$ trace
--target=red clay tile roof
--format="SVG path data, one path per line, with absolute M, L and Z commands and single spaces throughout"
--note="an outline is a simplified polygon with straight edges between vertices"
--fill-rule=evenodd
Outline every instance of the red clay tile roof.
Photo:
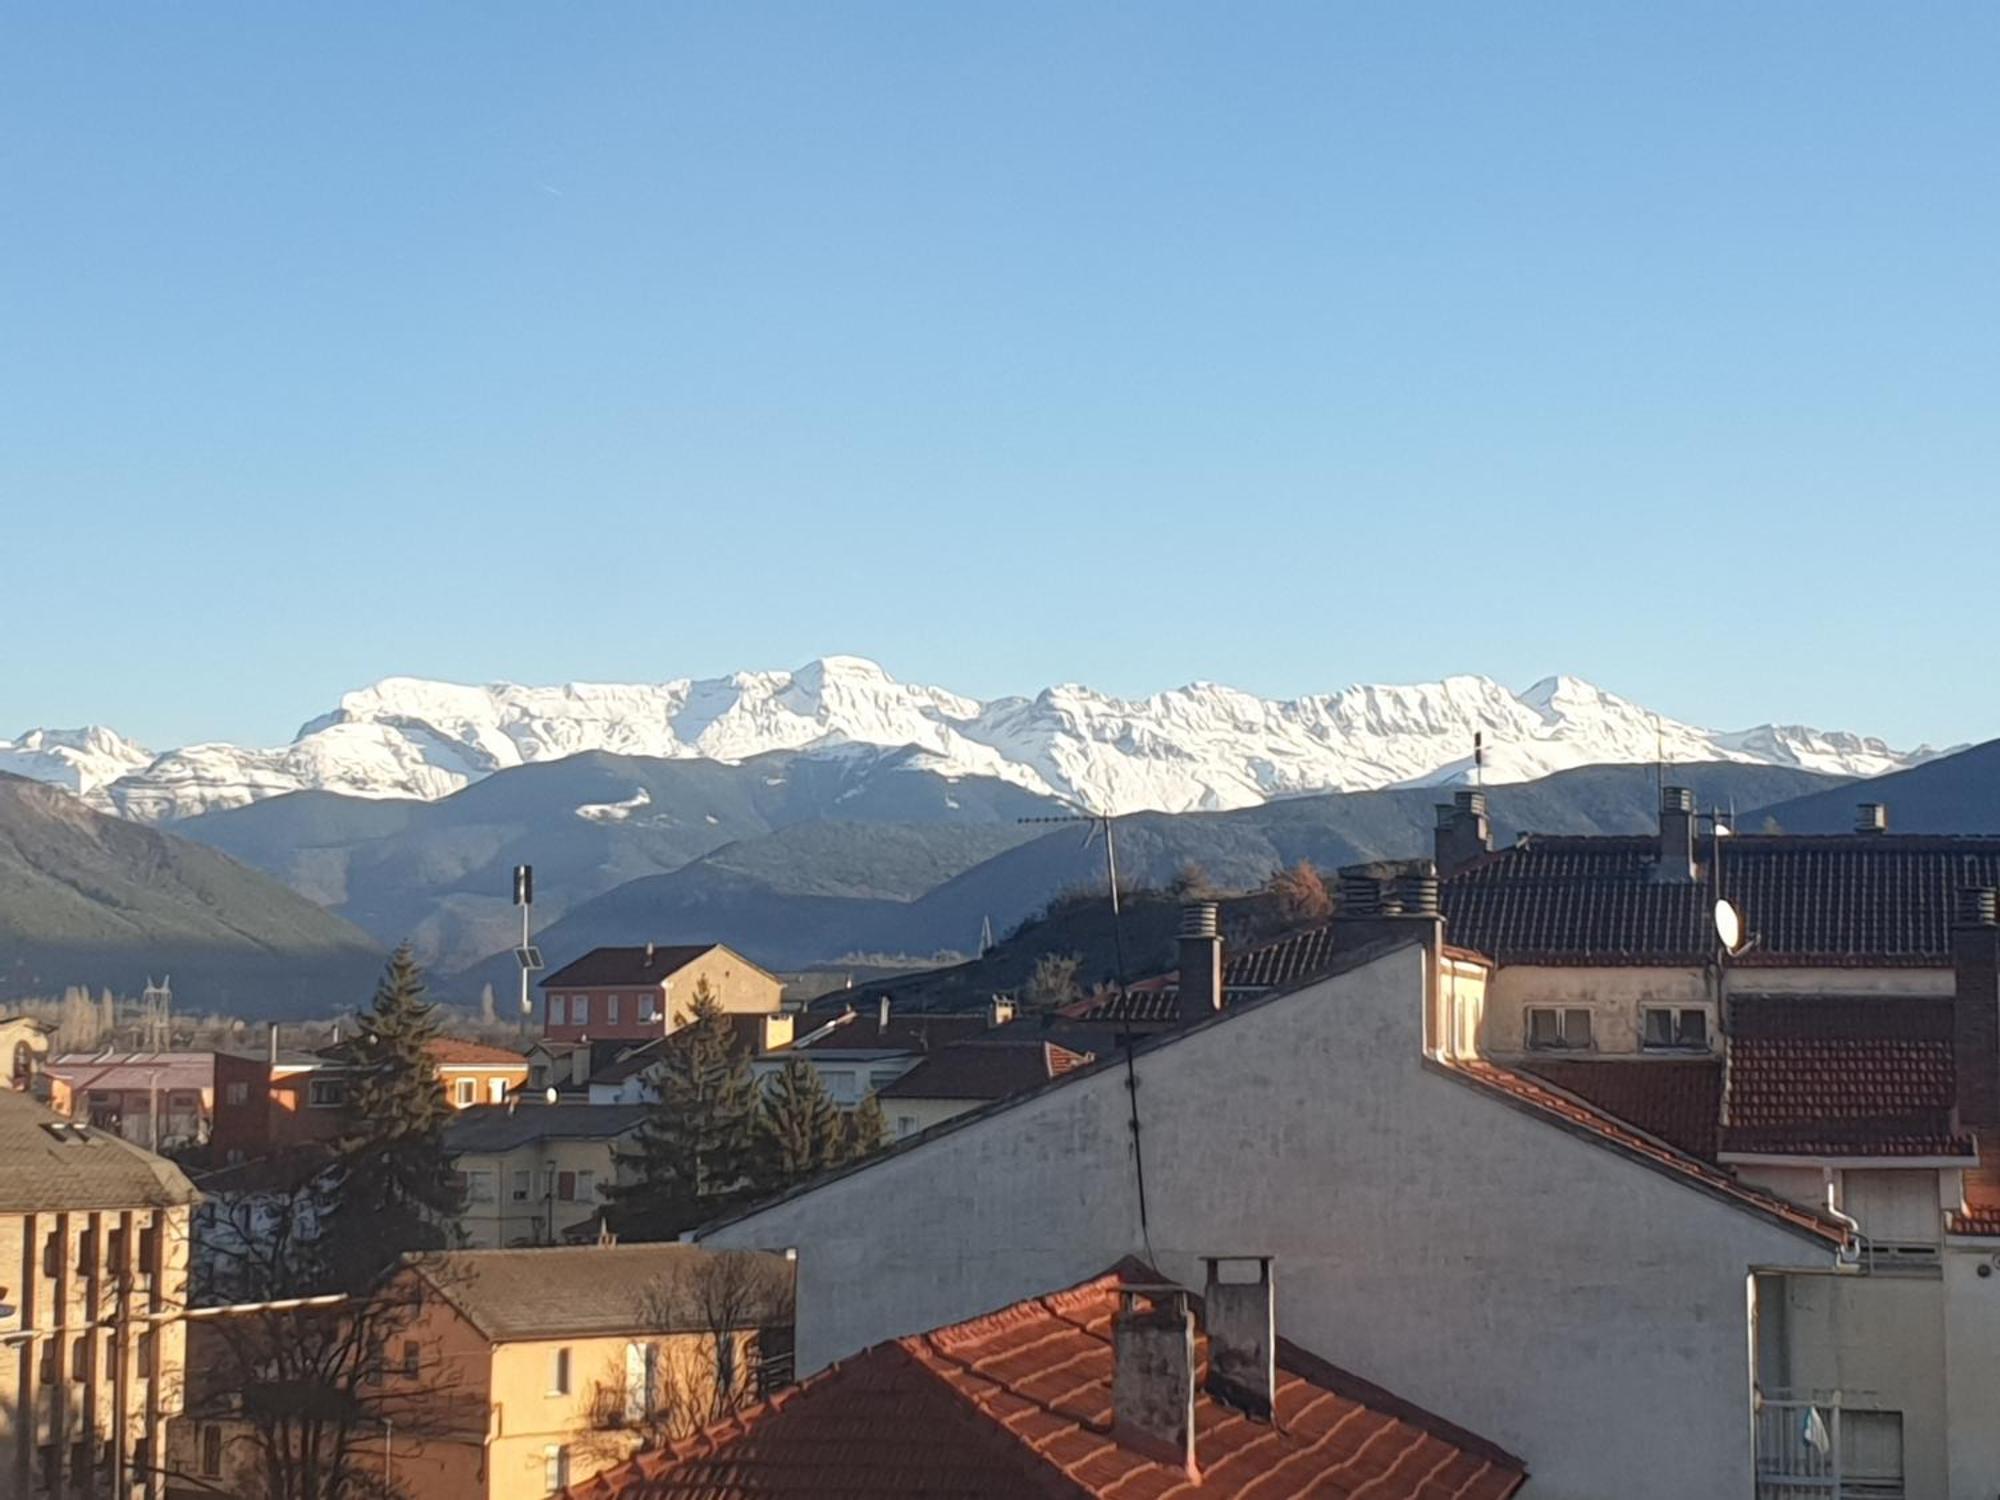
M 1980 1165 L 1963 1171 L 1963 1210 L 1950 1217 L 1948 1227 L 1951 1234 L 1993 1237 L 2000 1236 L 2000 1154 L 1989 1146 Z
M 1046 1041 L 975 1041 L 948 1046 L 928 1056 L 910 1071 L 877 1092 L 883 1100 L 900 1098 L 998 1100 L 1036 1086 L 1091 1061 L 1092 1055 Z
M 1533 837 L 1478 860 L 1443 881 L 1441 898 L 1451 939 L 1492 955 L 1501 962 L 1683 963 L 1707 959 L 1714 950 L 1711 910 L 1718 895 L 1729 899 L 1758 943 L 1733 961 L 1738 966 L 1836 964 L 1946 966 L 1956 892 L 1963 887 L 2000 885 L 2000 838 L 1883 835 L 1734 835 L 1722 841 L 1721 878 L 1709 867 L 1698 882 L 1666 883 L 1654 881 L 1656 842 L 1652 837 Z M 1709 839 L 1698 844 L 1699 859 L 1711 862 Z
M 1622 1120 L 1692 1156 L 1711 1162 L 1717 1152 L 1724 1064 L 1718 1058 L 1609 1060 L 1533 1060 L 1517 1064 L 1517 1070 L 1579 1097 L 1616 1119 Z
M 1953 1129 L 1954 1075 L 1950 997 L 1739 997 L 1731 1005 L 1729 1062 L 1722 1109 L 1721 1150 L 1733 1153 L 1814 1156 L 1970 1156 L 1972 1139 Z
M 1583 1098 L 1539 1079 L 1483 1060 L 1426 1060 L 1426 1066 L 1494 1093 L 1588 1139 L 1718 1197 L 1724 1198 L 1795 1230 L 1839 1246 L 1845 1243 L 1847 1230 L 1817 1212 L 1744 1185 L 1733 1176 L 1609 1114 Z
M 540 983 L 542 988 L 614 986 L 655 986 L 689 963 L 715 949 L 715 943 L 687 945 L 621 946 L 600 946 L 545 977 Z
M 528 1062 L 524 1055 L 504 1048 L 452 1037 L 439 1037 L 425 1048 L 435 1066 L 512 1066 L 525 1068 Z
M 1255 1421 L 1202 1392 L 1196 1402 L 1196 1452 L 1202 1480 L 1122 1446 L 1110 1436 L 1113 1317 L 1121 1279 L 1115 1274 L 953 1326 L 877 1345 L 699 1437 L 641 1457 L 572 1489 L 575 1500 L 761 1500 L 761 1496 L 951 1497 L 955 1500 L 1126 1500 L 1320 1497 L 1324 1500 L 1505 1500 L 1526 1477 L 1520 1461 L 1281 1342 L 1275 1421 Z M 1197 1360 L 1206 1367 L 1206 1341 L 1198 1339 Z

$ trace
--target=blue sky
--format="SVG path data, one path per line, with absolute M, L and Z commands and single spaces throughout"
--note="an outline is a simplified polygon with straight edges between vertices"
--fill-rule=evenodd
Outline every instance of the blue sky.
M 1987 5 L 814 4 L 31 6 L 0 24 L 0 527 L 9 587 L 0 652 L 0 731 L 99 720 L 161 746 L 205 737 L 275 743 L 346 688 L 395 672 L 469 680 L 658 679 L 853 652 L 980 696 L 1072 679 L 1135 694 L 1205 677 L 1276 695 L 1477 670 L 1517 685 L 1566 670 L 1698 723 L 1802 720 L 1939 743 L 2000 734 L 1988 692 L 2000 655 L 1990 614 L 2000 362 L 2000 12 Z

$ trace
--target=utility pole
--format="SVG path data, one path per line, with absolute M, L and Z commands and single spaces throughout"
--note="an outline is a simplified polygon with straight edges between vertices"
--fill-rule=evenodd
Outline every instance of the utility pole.
M 525 1037 L 533 1009 L 531 995 L 532 975 L 543 968 L 542 956 L 531 941 L 531 916 L 533 900 L 533 870 L 531 865 L 523 864 L 515 867 L 513 874 L 513 900 L 521 915 L 520 946 L 515 950 L 520 972 L 519 1001 L 519 1023 L 521 1034 Z

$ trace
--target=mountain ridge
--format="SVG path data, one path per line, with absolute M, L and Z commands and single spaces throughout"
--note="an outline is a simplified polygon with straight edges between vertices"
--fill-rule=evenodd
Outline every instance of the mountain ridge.
M 984 776 L 1098 811 L 1203 811 L 1253 806 L 1290 796 L 1448 783 L 1472 775 L 1474 734 L 1485 737 L 1484 780 L 1508 784 L 1590 764 L 1736 761 L 1865 778 L 1907 768 L 1934 755 L 1927 745 L 1903 751 L 1861 734 L 1774 723 L 1721 732 L 1666 718 L 1582 679 L 1557 674 L 1516 693 L 1490 678 L 1463 674 L 1411 685 L 1364 684 L 1295 699 L 1266 699 L 1213 682 L 1196 682 L 1139 699 L 1116 698 L 1075 682 L 982 702 L 941 688 L 902 683 L 866 658 L 830 655 L 794 669 L 652 683 L 460 684 L 393 676 L 343 695 L 334 709 L 308 720 L 288 745 L 266 749 L 202 743 L 155 754 L 98 725 L 75 731 L 32 730 L 0 746 L 0 768 L 66 786 L 95 806 L 143 822 L 169 822 L 302 790 L 433 802 L 501 770 L 591 752 L 735 764 L 775 751 L 834 756 L 853 746 L 907 747 L 943 776 Z

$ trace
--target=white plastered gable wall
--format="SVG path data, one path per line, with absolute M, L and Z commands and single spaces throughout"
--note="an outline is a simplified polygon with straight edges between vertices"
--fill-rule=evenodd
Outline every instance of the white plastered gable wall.
M 1287 995 L 1247 1007 L 1137 1057 L 1139 1104 L 1154 1257 L 1162 1272 L 1198 1287 L 1202 1254 L 1274 1254 L 1281 1335 L 1523 1456 L 1541 1500 L 1664 1500 L 1752 1494 L 1748 1282 L 1753 1267 L 1831 1268 L 1832 1249 L 1555 1126 L 1422 1061 L 1425 950 L 1411 945 Z M 714 1232 L 709 1243 L 799 1250 L 799 1369 L 806 1372 L 881 1340 L 955 1321 L 1101 1273 L 1126 1254 L 1141 1254 L 1124 1067 L 1114 1062 Z

